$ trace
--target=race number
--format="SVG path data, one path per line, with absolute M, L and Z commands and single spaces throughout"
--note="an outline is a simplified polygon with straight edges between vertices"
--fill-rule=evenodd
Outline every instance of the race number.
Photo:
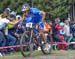
M 26 23 L 26 27 L 32 28 L 33 23 Z

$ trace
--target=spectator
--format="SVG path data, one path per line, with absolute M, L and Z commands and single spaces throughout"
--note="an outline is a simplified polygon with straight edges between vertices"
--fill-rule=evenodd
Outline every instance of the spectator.
M 3 13 L 2 15 L 1 13 L 0 22 L 0 46 L 2 47 L 6 46 L 6 40 L 4 34 L 4 28 L 7 23 L 9 23 L 9 19 L 8 21 L 5 17 L 7 17 L 8 14 L 9 16 L 10 11 L 6 8 Z M 1 57 L 4 53 L 5 54 L 6 49 L 4 50 L 5 49 L 1 50 L 0 51 L 1 52 L 0 55 Z
M 14 35 L 15 31 L 15 27 L 14 29 L 15 25 L 11 24 L 7 24 L 6 26 L 8 29 L 8 35 L 6 35 L 7 41 L 7 46 L 11 46 L 15 45 L 16 41 L 16 37 Z M 10 22 L 11 20 L 13 23 L 16 18 L 16 13 L 15 12 L 11 12 L 9 18 L 10 18 Z M 14 48 L 10 48 L 9 47 L 8 52 L 14 52 Z M 15 15 L 14 16 L 14 14 L 15 14 Z
M 75 23 L 70 26 L 70 31 L 72 35 L 72 40 L 69 41 L 74 42 L 75 42 Z
M 59 49 L 64 50 L 66 49 L 66 43 L 64 37 L 65 32 L 64 31 L 64 23 L 62 22 L 60 22 L 58 30 L 58 35 L 61 41 L 59 42 L 58 43 L 62 45 L 63 46 Z M 60 43 L 60 42 L 61 42 L 62 43 Z
M 52 33 L 53 31 L 53 39 L 56 43 L 57 41 L 57 46 L 60 51 L 62 49 L 63 51 L 66 47 L 66 44 L 65 43 L 63 34 L 64 34 L 63 30 L 63 26 L 60 25 L 60 20 L 61 19 L 57 18 L 56 17 L 54 25 L 52 26 L 53 28 Z M 63 44 L 59 43 L 61 42 L 65 44 Z M 62 24 L 63 24 L 63 23 L 62 22 Z
M 6 43 L 6 41 L 5 37 L 3 33 L 3 29 L 0 28 L 0 47 L 5 47 Z M 6 49 L 2 49 L 1 51 L 0 49 L 0 56 L 4 55 L 6 53 Z
M 11 24 L 13 24 L 14 25 L 18 23 L 19 21 L 20 20 L 10 21 L 9 18 L 10 20 L 9 15 L 10 13 L 6 8 L 3 13 L 3 15 L 0 21 L 0 24 L 2 28 L 5 28 L 5 32 L 3 31 L 4 32 L 3 35 L 4 33 L 7 39 L 5 45 L 8 41 L 9 40 L 11 41 L 7 44 L 11 45 L 14 45 L 15 40 L 12 35 L 11 36 L 8 32 L 8 28 L 4 25 Z
M 59 42 L 58 41 L 60 40 L 57 34 L 57 28 L 56 30 L 55 26 L 60 23 L 60 19 L 58 18 L 56 18 L 54 23 L 52 25 L 52 31 L 53 41 Z
M 66 42 L 70 42 L 72 38 L 72 36 L 70 32 L 70 25 L 68 20 L 65 20 L 64 30 L 65 32 L 65 38 Z
M 56 26 L 60 23 L 60 19 L 58 18 L 56 18 L 54 23 L 52 25 L 52 32 L 53 42 L 57 42 L 57 47 L 60 48 L 60 43 L 59 45 L 60 39 L 58 35 L 57 36 L 58 29 L 57 31 Z
M 44 25 L 44 32 L 47 33 L 50 31 L 51 27 L 49 23 L 45 22 Z

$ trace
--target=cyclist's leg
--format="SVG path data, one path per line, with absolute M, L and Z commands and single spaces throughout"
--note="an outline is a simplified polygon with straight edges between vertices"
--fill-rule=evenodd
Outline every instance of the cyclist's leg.
M 40 25 L 39 23 L 39 31 L 40 35 L 42 35 L 43 42 L 45 43 L 45 49 L 48 50 L 50 45 L 48 44 L 47 39 L 47 35 L 49 34 L 45 33 L 44 32 L 44 25 L 43 21 Z
M 46 37 L 43 30 L 44 30 L 44 24 L 45 23 L 41 22 L 39 24 L 39 34 L 42 35 L 43 40 L 46 44 Z

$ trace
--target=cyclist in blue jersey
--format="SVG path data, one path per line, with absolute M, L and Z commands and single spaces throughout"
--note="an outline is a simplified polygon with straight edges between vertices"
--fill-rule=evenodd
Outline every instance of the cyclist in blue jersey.
M 23 20 L 24 18 L 26 22 L 32 22 L 37 23 L 44 22 L 45 16 L 45 12 L 43 11 L 38 10 L 40 9 L 30 7 L 28 4 L 24 4 L 24 6 L 23 4 L 21 10 L 23 13 Z M 36 20 L 32 19 L 28 19 L 34 17 L 35 19 Z M 25 17 L 26 15 L 26 19 Z
M 31 7 L 27 4 L 23 4 L 21 10 L 23 14 L 22 17 L 25 22 L 26 23 L 27 23 L 31 22 L 36 24 L 36 29 L 40 28 L 39 29 L 39 33 L 42 34 L 44 40 L 46 39 L 44 38 L 45 36 L 43 35 L 43 31 L 44 27 L 45 17 L 46 13 L 45 12 L 40 10 L 36 8 Z

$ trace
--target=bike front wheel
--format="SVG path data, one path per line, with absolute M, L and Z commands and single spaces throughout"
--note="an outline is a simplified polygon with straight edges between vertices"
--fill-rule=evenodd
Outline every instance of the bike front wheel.
M 21 47 L 20 48 L 21 54 L 25 57 L 30 55 L 32 50 L 31 49 L 30 39 L 30 35 L 29 32 L 24 32 L 21 38 L 20 43 Z

